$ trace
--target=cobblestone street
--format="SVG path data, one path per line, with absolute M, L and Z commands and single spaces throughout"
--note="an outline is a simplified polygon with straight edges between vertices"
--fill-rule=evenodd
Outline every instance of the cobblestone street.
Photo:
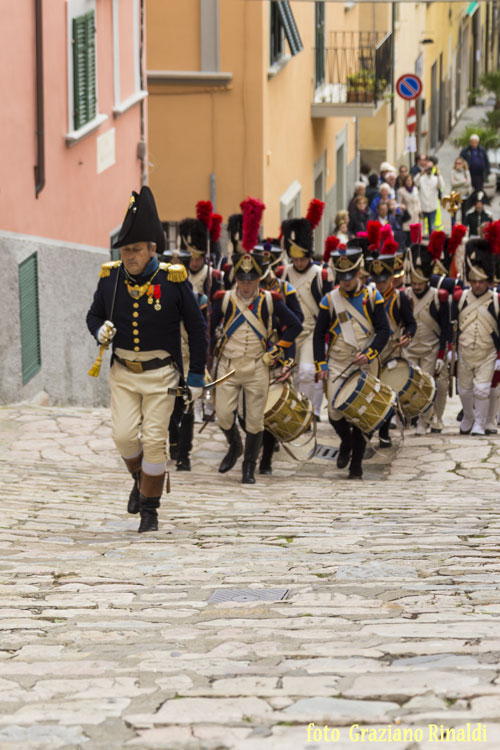
M 386 456 L 377 454 L 366 463 L 366 482 L 347 482 L 332 460 L 318 459 L 300 466 L 276 453 L 274 477 L 259 477 L 256 487 L 241 486 L 239 467 L 223 476 L 215 470 L 224 451 L 223 436 L 210 424 L 193 452 L 193 473 L 172 474 L 172 494 L 163 498 L 159 533 L 137 535 L 138 518 L 125 514 L 130 482 L 111 444 L 108 410 L 22 406 L 1 409 L 0 438 L 2 517 L 0 580 L 1 599 L 0 748 L 133 748 L 273 750 L 374 747 L 355 733 L 365 726 L 412 730 L 414 737 L 382 743 L 395 750 L 429 750 L 440 747 L 497 750 L 500 746 L 500 631 L 498 475 L 500 471 L 498 438 L 458 437 L 456 399 L 448 407 L 443 435 L 408 436 L 391 469 Z M 212 594 L 237 589 L 269 592 L 276 600 L 208 601 Z M 469 727 L 469 740 L 438 742 L 427 727 L 431 723 L 450 728 Z M 321 422 L 318 442 L 335 446 L 332 428 Z M 339 731 L 337 742 L 323 735 L 324 724 Z M 470 737 L 480 722 L 481 742 Z

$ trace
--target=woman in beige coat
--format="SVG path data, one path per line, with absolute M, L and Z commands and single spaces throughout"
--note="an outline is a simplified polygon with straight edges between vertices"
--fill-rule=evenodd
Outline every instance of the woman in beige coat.
M 422 219 L 422 211 L 418 189 L 414 184 L 413 175 L 409 174 L 405 177 L 403 186 L 397 190 L 397 199 L 403 212 L 406 212 L 409 216 L 403 224 L 403 231 L 405 232 L 406 246 L 410 246 L 410 224 L 417 223 Z
M 464 158 L 459 156 L 455 161 L 450 177 L 451 190 L 459 193 L 462 199 L 461 213 L 462 221 L 467 209 L 466 199 L 469 197 L 472 191 L 472 186 L 471 177 L 468 165 Z M 456 215 L 452 217 L 452 227 L 454 224 L 456 219 Z

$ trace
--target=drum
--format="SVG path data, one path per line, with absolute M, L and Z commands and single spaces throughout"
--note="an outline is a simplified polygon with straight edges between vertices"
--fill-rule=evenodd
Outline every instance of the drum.
M 296 391 L 291 384 L 285 382 L 273 385 L 269 388 L 264 417 L 264 427 L 278 440 L 283 443 L 292 441 L 304 433 L 310 427 L 313 417 L 313 406 L 310 400 L 304 395 Z
M 332 404 L 333 408 L 342 414 L 344 418 L 357 427 L 364 433 L 370 436 L 376 431 L 391 417 L 397 402 L 397 396 L 394 390 L 367 371 L 356 371 L 346 378 L 335 394 Z
M 405 417 L 412 418 L 424 413 L 432 407 L 436 393 L 436 385 L 432 376 L 424 372 L 417 366 L 402 358 L 396 358 L 387 362 L 383 367 L 380 378 L 382 382 L 394 389 L 397 393 L 399 405 Z

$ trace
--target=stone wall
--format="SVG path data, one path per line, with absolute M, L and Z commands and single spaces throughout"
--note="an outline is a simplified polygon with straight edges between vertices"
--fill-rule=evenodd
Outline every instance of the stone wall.
M 0 403 L 4 404 L 33 399 L 42 391 L 47 392 L 51 404 L 69 404 L 87 406 L 107 405 L 109 401 L 108 388 L 109 354 L 105 353 L 100 378 L 93 378 L 87 374 L 98 353 L 98 347 L 88 331 L 85 320 L 98 280 L 101 263 L 109 260 L 109 250 L 0 231 L 0 254 L 3 272 L 3 288 L 0 297 L 0 350 Z M 18 265 L 36 251 L 38 267 L 41 350 L 41 370 L 23 385 L 22 379 L 21 338 Z

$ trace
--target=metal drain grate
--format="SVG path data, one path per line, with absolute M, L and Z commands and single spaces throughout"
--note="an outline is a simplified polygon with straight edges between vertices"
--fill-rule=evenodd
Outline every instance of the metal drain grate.
M 238 602 L 263 600 L 264 601 L 282 601 L 289 595 L 289 589 L 218 589 L 213 592 L 209 598 L 208 602 L 216 603 L 232 601 Z
M 315 451 L 314 458 L 318 458 L 328 460 L 336 460 L 338 453 L 338 448 L 318 444 Z

